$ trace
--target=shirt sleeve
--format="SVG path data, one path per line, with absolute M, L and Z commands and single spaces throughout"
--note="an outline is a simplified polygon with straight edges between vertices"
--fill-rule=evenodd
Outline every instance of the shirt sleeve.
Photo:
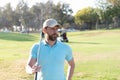
M 30 56 L 31 58 L 35 58 L 36 60 L 38 51 L 39 44 L 37 43 L 33 45 L 30 51 Z
M 73 56 L 72 53 L 72 49 L 69 47 L 68 46 L 67 53 L 65 59 L 68 61 L 72 60 Z

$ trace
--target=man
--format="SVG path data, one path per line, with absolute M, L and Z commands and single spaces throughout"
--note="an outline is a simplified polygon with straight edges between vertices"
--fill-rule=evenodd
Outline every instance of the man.
M 57 32 L 59 27 L 60 29 L 60 26 L 56 20 L 54 19 L 47 19 L 43 24 L 43 31 L 45 36 L 44 40 L 43 40 L 39 43 L 38 44 L 34 44 L 30 52 L 30 57 L 28 61 L 26 69 L 27 73 L 29 73 L 33 74 L 37 72 L 38 73 L 37 78 L 37 80 L 72 80 L 72 78 L 74 70 L 74 66 L 75 66 L 71 48 L 66 44 L 62 42 L 58 41 L 57 40 L 58 34 Z M 65 78 L 64 71 L 64 66 L 65 60 L 68 62 L 69 66 L 67 74 L 67 75 Z M 38 65 L 34 65 L 36 64 L 36 61 Z

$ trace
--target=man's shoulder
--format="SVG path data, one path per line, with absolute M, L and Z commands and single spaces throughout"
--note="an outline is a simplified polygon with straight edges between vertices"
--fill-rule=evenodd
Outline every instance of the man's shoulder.
M 69 48 L 71 47 L 67 44 L 63 42 L 59 41 L 58 40 L 58 44 L 63 47 L 66 48 L 64 47 Z

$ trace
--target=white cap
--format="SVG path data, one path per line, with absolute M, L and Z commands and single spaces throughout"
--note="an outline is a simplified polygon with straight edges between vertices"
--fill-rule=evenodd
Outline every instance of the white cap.
M 51 27 L 52 28 L 56 26 L 60 27 L 60 24 L 54 19 L 48 19 L 46 20 L 45 20 L 43 24 L 43 28 L 47 27 Z

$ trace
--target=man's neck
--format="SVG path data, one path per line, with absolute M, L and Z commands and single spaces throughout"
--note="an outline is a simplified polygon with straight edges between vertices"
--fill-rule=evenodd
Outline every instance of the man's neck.
M 45 41 L 51 46 L 53 46 L 56 42 L 56 40 L 54 41 L 46 39 Z

